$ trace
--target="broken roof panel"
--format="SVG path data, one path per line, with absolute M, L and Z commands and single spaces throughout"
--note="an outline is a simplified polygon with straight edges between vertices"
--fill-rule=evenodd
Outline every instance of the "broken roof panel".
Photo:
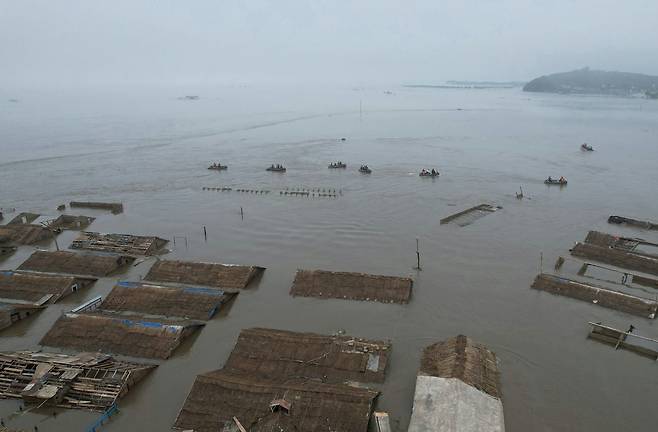
M 90 253 L 80 254 L 68 251 L 36 251 L 24 262 L 17 268 L 20 270 L 26 270 L 42 272 L 97 276 L 107 276 L 125 266 L 133 262 L 135 258 L 127 256 L 112 254 L 92 254 Z
M 31 272 L 0 271 L 0 301 L 15 303 L 24 303 L 40 305 L 47 303 L 52 303 L 69 294 L 92 284 L 97 279 L 61 275 L 36 273 Z
M 440 224 L 454 223 L 462 227 L 472 224 L 473 222 L 502 208 L 503 207 L 487 204 L 481 204 L 448 216 L 440 220 Z
M 136 314 L 130 315 L 106 312 L 95 312 L 78 314 L 68 313 L 60 317 L 40 342 L 41 345 L 90 351 L 94 351 L 138 357 L 161 359 L 167 359 L 180 344 L 183 339 L 205 324 L 203 322 L 189 320 L 148 317 Z
M 185 284 L 191 284 L 229 289 L 245 289 L 253 279 L 264 271 L 263 267 L 231 265 L 215 263 L 195 262 L 168 260 L 158 260 L 151 268 L 145 279 L 151 281 L 180 283 Z
M 0 398 L 22 399 L 29 403 L 40 405 L 53 405 L 65 408 L 79 408 L 104 411 L 114 404 L 116 400 L 125 395 L 132 386 L 157 366 L 118 361 L 109 356 L 98 353 L 82 353 L 75 355 L 24 351 L 0 353 Z
M 211 318 L 218 311 L 222 304 L 228 301 L 235 294 L 212 288 L 184 287 L 174 287 L 145 283 L 127 282 L 118 282 L 101 305 L 102 310 L 121 312 L 135 312 L 145 314 L 206 320 Z
M 40 225 L 18 224 L 12 224 L 10 225 L 4 225 L 0 226 L 0 244 L 6 244 L 29 245 L 53 239 L 55 234 L 50 230 Z
M 285 378 L 289 376 L 304 377 L 311 379 L 320 379 L 325 382 L 336 383 L 351 381 L 364 382 L 383 382 L 391 346 L 390 342 L 366 340 L 349 336 L 327 336 L 316 334 L 257 328 L 242 330 L 235 346 L 224 368 L 233 372 L 264 376 Z
M 388 303 L 408 303 L 410 297 L 413 282 L 411 278 L 374 275 L 359 273 L 336 272 L 320 270 L 298 270 L 290 292 L 294 296 L 347 299 L 354 300 L 367 300 Z
M 153 236 L 139 236 L 127 234 L 107 234 L 92 232 L 82 232 L 78 238 L 72 242 L 71 249 L 85 249 L 95 251 L 117 253 L 132 255 L 152 255 L 158 253 L 167 244 L 168 240 L 163 239 Z
M 219 370 L 198 376 L 176 420 L 174 428 L 178 430 L 193 430 L 197 432 L 237 431 L 233 417 L 237 419 L 247 431 L 259 431 L 270 430 L 262 426 L 273 423 L 280 424 L 273 416 L 281 415 L 280 411 L 272 411 L 270 405 L 272 401 L 283 398 L 291 405 L 286 417 L 287 431 L 321 432 L 334 431 L 367 432 L 373 401 L 378 393 L 372 390 L 344 385 L 333 385 L 303 378 L 291 378 L 281 381 L 231 373 L 224 370 Z

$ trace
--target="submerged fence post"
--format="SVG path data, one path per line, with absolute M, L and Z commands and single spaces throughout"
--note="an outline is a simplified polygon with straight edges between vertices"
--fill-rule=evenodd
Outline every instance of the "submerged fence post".
M 414 268 L 417 270 L 422 270 L 420 263 L 420 259 L 419 244 L 419 240 L 420 239 L 416 238 L 416 248 L 417 262 L 417 266 Z
M 241 219 L 244 220 L 244 216 L 243 209 L 244 208 L 240 207 L 241 215 Z

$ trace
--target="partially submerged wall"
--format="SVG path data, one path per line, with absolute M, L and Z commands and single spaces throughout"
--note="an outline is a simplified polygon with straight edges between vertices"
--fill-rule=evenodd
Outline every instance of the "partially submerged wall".
M 603 307 L 619 310 L 628 313 L 652 319 L 655 318 L 658 307 L 658 303 L 654 300 L 642 298 L 596 286 L 552 275 L 542 273 L 538 275 L 532 285 L 532 288 L 593 303 Z
M 577 243 L 571 250 L 572 255 L 578 257 L 596 261 L 627 269 L 658 275 L 658 259 L 652 257 L 616 249 L 598 246 L 586 243 Z

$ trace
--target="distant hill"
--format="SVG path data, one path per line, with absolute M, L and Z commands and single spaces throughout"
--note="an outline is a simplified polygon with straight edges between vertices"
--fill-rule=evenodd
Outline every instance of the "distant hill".
M 592 70 L 586 68 L 578 70 L 542 76 L 531 81 L 523 87 L 523 91 L 571 94 L 593 94 L 630 96 L 637 95 L 644 95 L 649 98 L 658 93 L 658 76 L 653 76 L 634 73 Z

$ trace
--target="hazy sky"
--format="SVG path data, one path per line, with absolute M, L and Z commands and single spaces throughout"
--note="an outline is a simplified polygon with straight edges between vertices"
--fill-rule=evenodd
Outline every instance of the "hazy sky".
M 431 0 L 425 1 L 355 0 L 0 0 L 0 87 L 28 87 L 165 84 L 222 84 L 266 82 L 415 83 L 460 79 L 483 80 L 527 80 L 538 75 L 584 67 L 658 74 L 658 0 Z

